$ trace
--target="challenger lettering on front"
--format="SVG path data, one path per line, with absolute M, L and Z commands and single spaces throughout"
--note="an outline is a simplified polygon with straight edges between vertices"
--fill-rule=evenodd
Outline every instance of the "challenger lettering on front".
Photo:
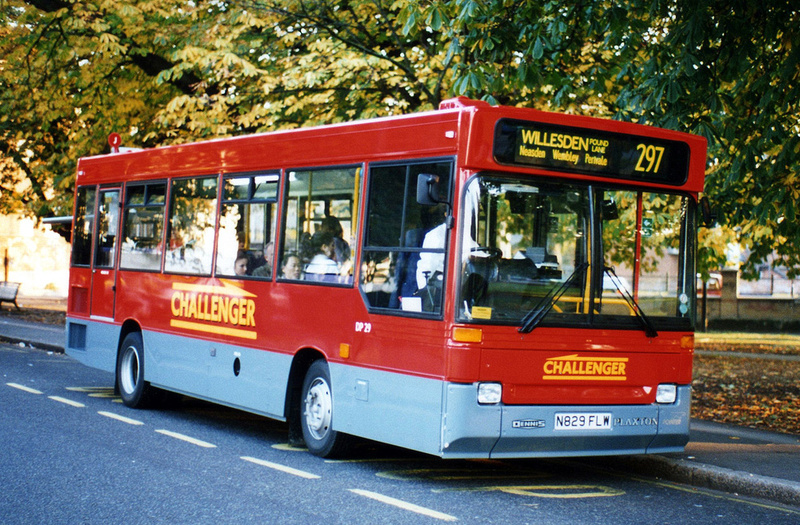
M 543 367 L 543 380 L 580 380 L 603 381 L 625 381 L 627 377 L 627 366 L 628 358 L 600 357 L 584 357 L 577 354 L 550 358 L 545 361 Z

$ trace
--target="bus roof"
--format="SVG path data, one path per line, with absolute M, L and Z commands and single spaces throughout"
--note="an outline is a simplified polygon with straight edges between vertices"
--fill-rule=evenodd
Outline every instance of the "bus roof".
M 647 142 L 685 145 L 687 161 L 686 176 L 678 183 L 644 177 L 623 177 L 628 184 L 677 188 L 696 193 L 702 191 L 706 161 L 706 140 L 700 136 L 631 123 L 593 117 L 561 114 L 533 109 L 490 105 L 485 102 L 459 97 L 442 102 L 438 110 L 336 124 L 269 132 L 83 158 L 78 163 L 78 184 L 130 181 L 218 173 L 236 173 L 292 167 L 301 168 L 393 160 L 412 157 L 439 157 L 459 154 L 459 166 L 475 170 L 508 170 L 536 174 L 553 174 L 590 180 L 615 178 L 610 168 L 606 173 L 526 162 L 503 162 L 498 158 L 496 131 L 501 121 L 531 128 L 541 127 L 552 147 L 557 137 L 587 140 L 590 136 L 614 143 L 615 138 L 630 138 L 630 150 L 637 147 L 633 140 L 643 139 Z

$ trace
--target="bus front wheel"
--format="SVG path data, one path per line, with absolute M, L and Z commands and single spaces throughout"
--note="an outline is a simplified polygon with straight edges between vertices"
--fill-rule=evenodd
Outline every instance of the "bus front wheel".
M 116 369 L 116 377 L 120 395 L 125 405 L 132 408 L 145 408 L 153 398 L 153 388 L 144 379 L 144 348 L 142 336 L 137 332 L 132 332 L 125 337 L 119 351 Z
M 316 456 L 325 457 L 331 457 L 342 454 L 349 445 L 349 436 L 336 431 L 332 429 L 333 415 L 333 398 L 329 370 L 326 362 L 320 359 L 312 363 L 307 372 L 303 384 L 301 402 L 301 426 L 304 440 L 310 452 Z

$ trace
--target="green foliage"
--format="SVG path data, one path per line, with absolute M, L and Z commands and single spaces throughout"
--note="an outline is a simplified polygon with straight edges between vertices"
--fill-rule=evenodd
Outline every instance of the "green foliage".
M 23 210 L 38 216 L 69 214 L 77 158 L 107 151 L 106 136 L 113 131 L 121 133 L 124 145 L 142 147 L 434 109 L 444 97 L 465 95 L 497 103 L 617 118 L 702 134 L 710 140 L 707 194 L 718 208 L 728 239 L 742 243 L 752 254 L 746 270 L 775 252 L 777 264 L 800 268 L 800 228 L 796 228 L 800 188 L 798 179 L 800 74 L 800 16 L 790 0 L 638 0 L 574 2 L 503 0 L 346 0 L 337 3 L 312 0 L 142 0 L 0 0 L 0 211 Z M 705 233 L 700 251 L 701 266 L 721 260 L 725 244 Z
M 107 134 L 115 130 L 126 136 L 140 128 L 150 125 L 159 104 L 165 104 L 175 93 L 167 87 L 148 82 L 148 73 L 132 64 L 150 52 L 137 46 L 136 38 L 149 43 L 151 36 L 144 31 L 145 5 L 138 10 L 106 2 L 94 4 L 55 2 L 1 2 L 0 35 L 0 192 L 0 209 L 39 216 L 70 215 L 72 208 L 72 191 L 78 158 L 83 155 L 101 153 L 105 147 Z
M 618 117 L 701 134 L 709 140 L 709 166 L 706 192 L 713 200 L 725 225 L 736 230 L 736 239 L 751 252 L 744 269 L 745 276 L 756 276 L 755 266 L 774 252 L 778 255 L 775 264 L 797 269 L 800 264 L 800 230 L 796 224 L 796 210 L 800 200 L 800 185 L 797 178 L 800 155 L 798 104 L 800 97 L 800 33 L 796 30 L 800 17 L 800 11 L 789 2 L 778 0 L 759 2 L 706 0 L 669 2 L 631 3 L 631 11 L 640 17 L 655 12 L 666 21 L 661 33 L 648 38 L 646 53 L 640 53 L 628 68 L 633 82 L 623 89 L 616 102 Z M 706 260 L 702 250 L 709 251 L 713 247 L 705 244 L 701 249 L 701 260 Z

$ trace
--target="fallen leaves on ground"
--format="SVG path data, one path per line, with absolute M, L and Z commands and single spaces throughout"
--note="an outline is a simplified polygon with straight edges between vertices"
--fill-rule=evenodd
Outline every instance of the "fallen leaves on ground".
M 15 309 L 12 304 L 12 307 L 4 306 L 0 306 L 0 317 L 7 317 L 24 321 L 42 323 L 56 325 L 64 325 L 66 315 L 64 311 L 44 309 L 39 309 L 25 308 Z
M 800 434 L 800 361 L 786 361 L 730 356 L 722 354 L 708 355 L 695 355 L 692 409 L 692 417 L 723 423 L 728 423 L 786 433 Z

